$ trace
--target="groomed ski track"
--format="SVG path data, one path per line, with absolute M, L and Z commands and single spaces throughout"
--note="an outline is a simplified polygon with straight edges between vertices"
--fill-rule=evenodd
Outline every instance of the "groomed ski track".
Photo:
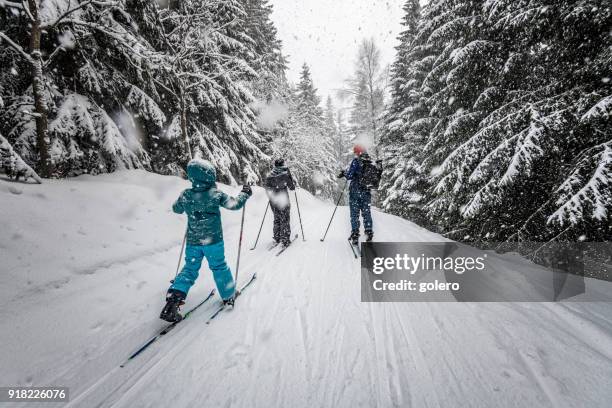
M 11 260 L 2 267 L 0 310 L 0 385 L 70 386 L 70 407 L 457 407 L 606 407 L 612 400 L 612 304 L 604 303 L 489 303 L 485 304 L 417 303 L 361 304 L 359 265 L 346 242 L 350 230 L 347 207 L 340 207 L 324 243 L 319 241 L 334 206 L 298 191 L 306 242 L 299 238 L 279 258 L 265 249 L 271 237 L 271 218 L 267 218 L 258 247 L 250 252 L 265 206 L 265 194 L 259 187 L 247 205 L 240 281 L 257 271 L 257 279 L 232 310 L 223 312 L 207 326 L 205 322 L 220 302 L 215 298 L 123 368 L 118 366 L 165 323 L 158 319 L 168 281 L 174 274 L 185 220 L 167 210 L 187 181 L 135 171 L 45 183 L 44 187 L 18 185 L 19 195 L 0 179 L 1 217 L 12 229 L 1 233 L 0 248 Z M 374 211 L 375 241 L 440 241 L 442 237 L 399 218 Z M 57 225 L 43 221 L 49 216 L 75 224 L 66 228 L 82 231 L 62 242 L 72 249 L 52 251 L 56 258 L 37 256 L 36 250 L 52 243 L 58 233 Z M 234 270 L 240 212 L 223 211 L 227 259 Z M 210 273 L 204 265 L 199 280 L 189 297 L 186 309 L 197 303 L 213 288 Z M 111 245 L 103 260 L 79 255 L 114 238 L 124 238 L 127 250 Z M 513 255 L 499 259 L 511 266 L 531 267 L 528 263 Z M 27 246 L 12 245 L 11 234 L 21 234 Z M 299 232 L 296 207 L 292 205 L 292 232 Z M 79 198 L 70 200 L 72 189 L 79 191 Z M 236 195 L 239 188 L 223 188 Z

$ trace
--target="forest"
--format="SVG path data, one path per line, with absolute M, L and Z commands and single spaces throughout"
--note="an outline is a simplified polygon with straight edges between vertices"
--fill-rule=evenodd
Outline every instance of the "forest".
M 463 1 L 432 1 L 421 9 L 417 0 L 405 2 L 402 33 L 391 75 L 392 96 L 381 132 L 380 150 L 384 152 L 386 169 L 381 190 L 383 210 L 414 220 L 452 239 L 473 242 L 574 241 L 602 241 L 612 239 L 612 120 L 612 86 L 610 82 L 612 61 L 612 9 L 609 2 L 593 0 L 571 1 L 519 0 Z
M 332 99 L 320 97 L 310 71 L 314 68 L 305 60 L 298 83 L 286 79 L 287 60 L 271 16 L 273 9 L 268 0 L 83 0 L 0 0 L 0 168 L 9 177 L 37 181 L 139 168 L 162 174 L 184 175 L 184 166 L 193 156 L 208 159 L 217 167 L 220 181 L 231 183 L 260 183 L 274 157 L 284 157 L 301 187 L 325 199 L 335 199 L 342 189 L 335 175 L 349 162 L 352 143 L 363 143 L 383 160 L 384 174 L 374 203 L 385 212 L 398 215 L 454 240 L 474 242 L 573 241 L 599 241 L 612 239 L 612 86 L 610 82 L 612 61 L 612 10 L 607 1 L 488 0 L 484 1 L 458 0 L 406 1 L 395 60 L 386 67 L 374 39 L 362 38 L 356 44 L 354 65 Z M 334 100 L 340 100 L 349 110 L 334 106 Z

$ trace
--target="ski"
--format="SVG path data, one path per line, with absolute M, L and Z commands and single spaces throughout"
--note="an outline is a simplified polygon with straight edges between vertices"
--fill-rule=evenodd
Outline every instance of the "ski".
M 210 324 L 210 322 L 218 316 L 222 311 L 226 309 L 227 306 L 225 304 L 221 304 L 213 313 L 208 319 L 205 324 Z M 243 292 L 256 278 L 256 273 L 254 273 L 251 277 L 241 288 L 237 293 L 236 296 L 236 300 Z
M 181 322 L 188 318 L 193 312 L 213 297 L 215 290 L 214 288 L 204 300 L 185 313 L 183 317 L 180 321 L 171 323 L 165 327 L 156 335 L 150 339 L 142 346 L 131 355 L 127 359 L 127 360 L 119 366 L 123 368 L 128 362 L 136 357 L 149 347 L 153 343 L 162 336 L 168 333 L 174 328 Z
M 273 242 L 267 246 L 267 250 L 270 251 L 275 248 L 281 243 L 279 242 Z
M 359 246 L 359 244 L 355 245 L 349 240 L 348 239 L 349 246 L 350 246 L 353 253 L 355 259 L 358 259 L 360 256 L 361 258 L 361 252 Z
M 282 254 L 298 237 L 298 234 L 294 234 L 296 235 L 290 240 L 289 245 L 285 246 L 282 247 L 276 254 L 276 256 L 278 256 Z

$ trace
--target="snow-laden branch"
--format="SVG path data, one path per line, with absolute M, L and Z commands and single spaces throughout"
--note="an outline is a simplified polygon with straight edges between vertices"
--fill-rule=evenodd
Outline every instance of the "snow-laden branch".
M 21 0 L 22 7 L 31 22 L 34 22 L 35 20 L 29 8 L 29 6 L 30 5 L 26 4 L 27 0 Z
M 21 10 L 23 9 L 23 5 L 19 3 L 13 2 L 6 0 L 0 0 L 0 8 L 12 8 Z
M 20 46 L 11 40 L 8 36 L 3 33 L 5 32 L 0 32 L 0 39 L 2 39 L 7 42 L 10 46 L 26 59 L 29 63 L 33 64 L 35 62 L 33 58 Z
M 198 82 L 194 82 L 187 86 L 185 86 L 185 90 L 189 90 L 193 88 L 197 87 L 207 82 L 213 81 L 218 78 L 226 75 L 240 70 L 240 66 L 236 66 L 226 69 L 227 65 L 225 64 L 221 67 L 223 70 L 212 76 L 205 74 L 193 74 L 185 72 L 183 73 L 178 73 L 177 76 L 181 77 L 186 76 L 192 78 L 196 78 L 200 80 Z
M 34 22 L 35 20 L 33 14 L 32 16 L 32 11 L 30 11 L 30 7 L 27 3 L 28 0 L 21 0 L 21 4 L 23 5 L 23 9 L 26 13 L 31 22 Z
M 55 58 L 59 53 L 61 51 L 65 51 L 65 48 L 62 46 L 58 46 L 49 56 L 43 65 L 44 68 L 48 67 Z
M 88 22 L 76 19 L 68 18 L 63 21 L 63 23 L 69 23 L 86 27 L 96 30 L 120 42 L 123 46 L 127 48 L 136 55 L 144 59 L 148 58 L 130 45 L 126 43 L 126 38 L 122 36 L 122 33 L 117 32 L 110 30 L 106 27 L 96 23 Z
M 63 20 L 73 13 L 79 10 L 84 8 L 90 4 L 94 4 L 100 6 L 116 6 L 119 4 L 116 2 L 107 2 L 95 0 L 88 0 L 82 3 L 81 3 L 74 7 L 67 10 L 54 21 L 54 22 L 43 25 L 42 26 L 43 29 L 53 28 L 59 24 Z M 70 1 L 67 6 L 70 7 Z
M 31 178 L 35 180 L 38 184 L 42 184 L 42 178 L 27 164 L 25 162 L 2 135 L 0 135 L 0 167 L 3 167 L 9 177 L 14 177 L 18 180 L 21 176 L 26 179 Z
M 567 222 L 571 225 L 575 225 L 584 220 L 586 212 L 593 219 L 603 222 L 608 216 L 608 210 L 612 204 L 612 194 L 610 194 L 610 186 L 612 178 L 612 140 L 589 148 L 578 157 L 582 156 L 571 173 L 556 191 L 560 196 L 556 202 L 558 208 L 548 219 L 547 223 L 563 225 Z M 588 169 L 593 167 L 593 163 L 595 168 L 590 170 L 588 179 L 582 174 Z
M 208 13 L 201 13 L 192 15 L 187 18 L 183 18 L 179 25 L 166 35 L 171 36 L 176 32 L 183 28 L 184 25 L 188 24 L 192 27 L 196 27 L 199 25 L 195 23 L 202 23 L 209 19 L 210 17 Z M 178 17 L 185 17 L 183 16 L 175 16 Z

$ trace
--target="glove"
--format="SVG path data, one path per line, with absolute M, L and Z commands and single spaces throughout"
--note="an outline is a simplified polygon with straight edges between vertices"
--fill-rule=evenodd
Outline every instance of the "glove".
M 346 172 L 343 170 L 338 174 L 337 178 L 342 178 L 346 176 Z
M 247 195 L 249 198 L 252 194 L 252 190 L 250 186 L 248 185 L 244 185 L 241 191 L 243 193 L 247 194 Z

